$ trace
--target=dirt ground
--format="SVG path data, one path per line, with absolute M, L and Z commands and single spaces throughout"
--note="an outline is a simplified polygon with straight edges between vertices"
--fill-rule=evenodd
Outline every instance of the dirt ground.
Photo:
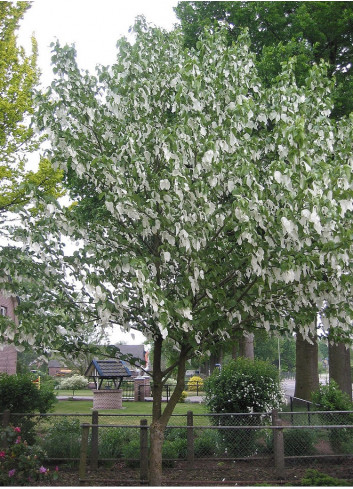
M 197 460 L 194 464 L 194 468 L 190 469 L 184 461 L 175 462 L 175 467 L 163 469 L 163 486 L 242 486 L 269 485 L 273 486 L 296 485 L 305 475 L 308 468 L 312 467 L 323 473 L 346 481 L 353 486 L 353 469 L 352 460 L 346 460 L 340 464 L 327 462 L 321 463 L 315 462 L 315 465 L 308 463 L 290 467 L 290 462 L 286 463 L 285 479 L 277 479 L 271 460 L 263 462 L 250 459 L 248 460 L 235 461 Z M 124 462 L 119 462 L 109 467 L 99 467 L 98 471 L 94 472 L 87 471 L 87 481 L 79 483 L 78 468 L 70 468 L 60 467 L 60 478 L 54 482 L 45 481 L 35 484 L 39 486 L 115 486 L 137 486 L 148 485 L 139 481 L 139 469 L 127 468 Z

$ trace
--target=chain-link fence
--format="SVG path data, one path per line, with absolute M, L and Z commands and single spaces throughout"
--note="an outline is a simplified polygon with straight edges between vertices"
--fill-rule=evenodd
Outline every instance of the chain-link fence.
M 162 453 L 164 470 L 169 472 L 171 478 L 182 471 L 190 477 L 198 471 L 197 480 L 206 482 L 211 480 L 226 481 L 245 481 L 249 483 L 271 482 L 280 479 L 295 481 L 303 470 L 310 468 L 353 481 L 352 459 L 353 455 L 353 412 L 334 412 L 312 411 L 237 414 L 216 414 L 194 415 L 190 410 L 187 415 L 173 415 L 166 430 Z M 36 416 L 38 441 L 47 453 L 48 459 L 56 462 L 63 461 L 80 466 L 80 478 L 85 481 L 88 466 L 93 472 L 109 464 L 119 463 L 126 470 L 135 470 L 134 477 L 138 479 L 142 461 L 148 460 L 150 415 L 111 414 L 93 411 L 92 416 L 73 414 L 60 415 L 54 414 Z M 12 414 L 10 422 L 16 425 L 16 414 Z

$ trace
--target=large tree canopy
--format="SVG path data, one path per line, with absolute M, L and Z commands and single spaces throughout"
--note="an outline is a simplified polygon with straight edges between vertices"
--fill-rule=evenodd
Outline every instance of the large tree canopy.
M 296 70 L 297 80 L 302 84 L 313 62 L 319 63 L 322 58 L 329 63 L 329 73 L 335 75 L 337 82 L 335 93 L 335 116 L 349 114 L 353 109 L 352 49 L 353 43 L 353 6 L 352 2 L 330 1 L 305 1 L 247 2 L 183 1 L 174 9 L 181 22 L 187 45 L 195 45 L 205 26 L 228 22 L 229 39 L 235 39 L 243 28 L 248 28 L 252 49 L 257 55 L 259 72 L 265 83 L 271 83 L 281 70 L 281 61 L 295 55 L 298 60 Z
M 25 251 L 37 254 L 38 265 L 44 267 L 46 280 L 36 283 L 35 293 L 48 299 L 42 309 L 41 340 L 49 345 L 60 333 L 63 345 L 73 343 L 77 326 L 67 313 L 65 327 L 57 331 L 47 311 L 66 304 L 96 322 L 141 331 L 154 343 L 154 399 L 151 455 L 154 461 L 152 482 L 159 483 L 161 433 L 183 388 L 186 359 L 197 352 L 207 351 L 217 341 L 228 338 L 236 329 L 252 327 L 292 331 L 297 327 L 305 338 L 315 328 L 316 310 L 321 311 L 323 324 L 345 329 L 352 316 L 352 238 L 349 223 L 352 209 L 352 119 L 336 122 L 330 118 L 332 84 L 325 76 L 325 66 L 313 66 L 303 86 L 296 85 L 293 62 L 286 63 L 275 85 L 265 88 L 258 75 L 246 35 L 230 46 L 225 29 L 205 34 L 197 49 L 185 50 L 181 31 L 170 32 L 148 27 L 142 18 L 135 24 L 136 42 L 119 41 L 117 62 L 113 66 L 98 68 L 97 78 L 78 70 L 73 47 L 53 46 L 53 59 L 56 79 L 40 101 L 37 117 L 39 126 L 52 141 L 48 155 L 54 165 L 74 177 L 71 194 L 76 196 L 76 204 L 64 209 L 51 200 L 42 213 L 28 218 L 21 232 Z M 174 366 L 178 368 L 178 385 L 162 415 L 161 390 L 173 366 L 162 370 L 160 362 L 164 339 L 169 338 L 180 353 Z M 31 305 L 22 318 L 26 326 L 13 333 L 14 341 L 25 341 L 31 326 Z M 77 241 L 76 251 L 63 253 L 65 235 Z M 22 288 L 18 269 L 17 280 L 7 287 Z M 7 268 L 14 266 L 9 258 Z

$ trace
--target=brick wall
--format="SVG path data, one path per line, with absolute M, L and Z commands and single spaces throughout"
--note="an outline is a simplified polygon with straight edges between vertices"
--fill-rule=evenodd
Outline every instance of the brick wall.
M 17 358 L 17 352 L 15 348 L 11 345 L 7 345 L 2 349 L 0 349 L 0 372 L 10 374 L 16 374 Z M 17 325 L 19 323 L 15 314 L 15 309 L 17 302 L 16 298 L 10 297 L 6 297 L 0 293 L 0 314 L 5 315 L 14 320 Z

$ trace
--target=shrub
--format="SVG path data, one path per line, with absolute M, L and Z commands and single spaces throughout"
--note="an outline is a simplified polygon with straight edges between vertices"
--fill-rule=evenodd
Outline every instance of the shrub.
M 174 467 L 175 463 L 175 459 L 179 458 L 179 447 L 177 442 L 175 441 L 168 441 L 168 440 L 164 442 L 162 449 L 162 463 L 164 467 Z
M 75 391 L 76 390 L 83 389 L 87 388 L 88 382 L 86 377 L 79 375 L 74 375 L 69 377 L 68 377 L 61 380 L 59 385 L 59 389 L 63 390 L 65 389 L 74 391 L 73 392 L 73 396 Z
M 138 468 L 140 465 L 140 442 L 137 438 L 136 440 L 132 440 L 125 444 L 122 449 L 122 453 L 123 457 L 125 460 L 126 465 L 131 468 Z
M 205 400 L 207 405 L 211 412 L 220 413 L 239 413 L 262 412 L 268 412 L 275 408 L 278 408 L 283 400 L 283 394 L 280 385 L 278 373 L 275 367 L 266 362 L 258 360 L 252 360 L 245 358 L 239 358 L 228 363 L 221 371 L 217 370 L 206 380 L 204 386 L 206 394 Z
M 195 457 L 201 457 L 214 456 L 217 451 L 218 443 L 218 438 L 219 438 L 217 430 L 203 430 L 200 432 L 196 433 L 194 444 L 194 453 Z
M 283 394 L 281 389 L 277 369 L 273 366 L 263 361 L 241 358 L 230 362 L 220 371 L 215 371 L 205 382 L 206 404 L 211 413 L 256 413 L 267 412 L 278 407 L 283 400 Z M 236 456 L 246 456 L 256 452 L 256 431 L 252 429 L 244 430 L 219 430 L 225 448 L 229 454 Z M 212 421 L 214 425 L 234 426 L 239 425 L 260 425 L 262 421 L 261 417 L 248 414 L 250 416 L 237 416 L 213 417 Z
M 81 434 L 80 420 L 67 417 L 53 421 L 51 425 L 48 429 L 44 438 L 42 441 L 42 445 L 46 452 L 49 458 L 76 458 L 80 456 Z
M 6 442 L 8 448 L 0 450 L 0 486 L 12 486 L 27 485 L 45 478 L 48 481 L 57 479 L 57 470 L 50 473 L 49 469 L 44 467 L 43 462 L 45 455 L 43 451 L 37 446 L 31 446 L 23 439 L 20 427 L 7 426 L 9 427 L 0 429 L 1 439 Z
M 331 476 L 321 473 L 317 470 L 313 469 L 308 469 L 303 479 L 301 479 L 301 486 L 322 486 L 320 487 L 328 486 L 348 486 L 352 484 L 344 480 L 335 478 Z
M 188 384 L 187 390 L 190 391 L 195 391 L 202 390 L 203 388 L 203 380 L 201 377 L 197 376 L 194 376 L 189 379 Z
M 23 413 L 27 414 L 34 413 L 46 413 L 52 409 L 57 400 L 53 390 L 48 386 L 41 386 L 40 391 L 32 381 L 33 379 L 30 374 L 20 375 L 16 375 L 0 374 L 0 412 L 8 410 L 13 413 Z M 21 429 L 23 435 L 28 443 L 33 444 L 35 439 L 34 427 L 37 421 L 33 417 L 25 416 L 10 417 Z
M 187 439 L 187 429 L 185 428 L 173 428 L 167 427 L 165 431 L 165 440 L 174 441 L 174 440 L 183 439 Z
M 315 453 L 315 449 L 314 444 L 315 444 L 316 436 L 314 430 L 306 429 L 292 429 L 288 430 L 284 430 L 284 452 L 286 456 L 309 455 Z
M 185 403 L 185 400 L 187 396 L 187 392 L 185 391 L 184 390 L 181 394 L 181 395 L 178 402 L 181 403 Z
M 312 401 L 316 404 L 319 411 L 353 411 L 353 404 L 348 395 L 340 390 L 337 383 L 331 379 L 330 384 L 320 385 L 319 389 L 312 394 Z M 329 437 L 332 449 L 336 452 L 351 452 L 353 443 L 352 438 L 353 430 L 348 428 L 333 428 L 329 430 Z M 353 413 L 340 413 L 323 413 L 319 415 L 323 424 L 334 424 L 338 425 L 353 424 Z
M 137 430 L 125 428 L 101 428 L 99 431 L 99 453 L 100 457 L 105 458 L 118 458 L 122 457 L 123 453 L 123 448 L 124 444 L 128 443 L 133 440 L 138 441 L 139 437 Z

